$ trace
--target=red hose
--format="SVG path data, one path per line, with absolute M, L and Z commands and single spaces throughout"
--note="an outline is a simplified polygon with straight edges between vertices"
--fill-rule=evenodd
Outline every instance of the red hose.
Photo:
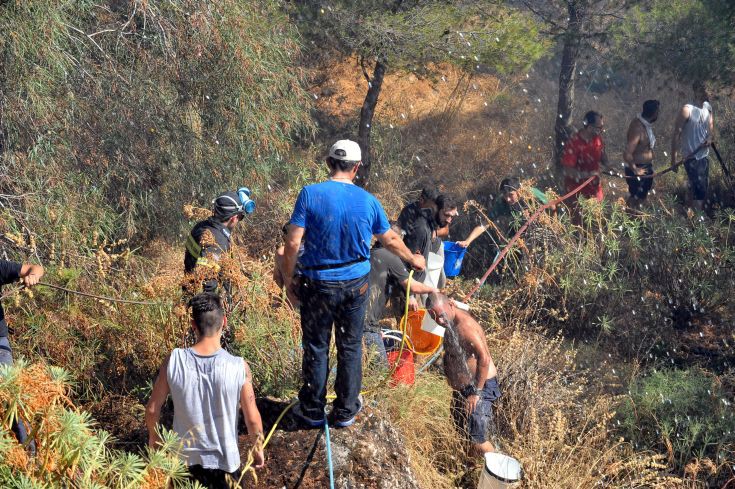
M 558 204 L 563 201 L 575 195 L 596 178 L 597 176 L 590 177 L 573 190 L 553 201 L 547 203 L 538 208 L 536 212 L 529 218 L 510 240 L 497 257 L 478 283 L 466 296 L 463 301 L 468 301 L 471 297 L 484 283 L 492 272 L 509 251 L 513 244 L 519 239 L 521 235 L 533 221 L 535 221 L 543 211 Z

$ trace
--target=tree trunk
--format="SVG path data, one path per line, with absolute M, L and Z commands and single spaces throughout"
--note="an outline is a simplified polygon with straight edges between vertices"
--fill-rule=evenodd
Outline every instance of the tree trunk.
M 363 187 L 367 186 L 369 179 L 371 164 L 371 147 L 370 140 L 373 117 L 382 87 L 383 81 L 387 67 L 382 61 L 376 60 L 372 78 L 368 80 L 368 90 L 361 109 L 360 116 L 358 134 L 358 144 L 360 145 L 362 153 L 362 165 L 359 170 L 356 182 Z
M 561 160 L 565 143 L 573 131 L 572 122 L 572 115 L 574 107 L 574 95 L 577 61 L 580 50 L 581 43 L 584 2 L 579 2 L 575 0 L 568 0 L 567 3 L 569 19 L 564 37 L 563 49 L 559 79 L 559 89 L 557 111 L 555 121 L 555 160 L 558 166 Z

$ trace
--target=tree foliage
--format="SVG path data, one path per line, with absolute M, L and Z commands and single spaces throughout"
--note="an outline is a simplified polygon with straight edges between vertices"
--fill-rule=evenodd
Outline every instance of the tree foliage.
M 616 26 L 613 38 L 620 57 L 630 62 L 671 73 L 678 78 L 693 81 L 717 80 L 724 85 L 731 85 L 735 80 L 735 4 L 729 0 L 652 0 L 632 9 L 625 19 Z
M 53 210 L 61 222 L 76 226 L 81 233 L 96 225 L 64 211 L 81 207 L 98 209 L 96 220 L 107 221 L 101 214 L 110 213 L 118 235 L 133 237 L 159 229 L 159 221 L 177 216 L 183 203 L 196 199 L 206 206 L 216 192 L 242 184 L 263 188 L 268 178 L 280 171 L 293 139 L 311 130 L 308 99 L 302 89 L 300 73 L 293 62 L 299 51 L 296 32 L 281 9 L 281 3 L 276 0 L 207 2 L 196 0 L 110 2 L 32 1 L 0 4 L 0 51 L 0 120 L 3 174 L 0 184 L 1 194 L 30 196 L 24 209 L 14 202 L 16 213 L 8 217 L 8 223 L 29 210 L 40 220 L 22 225 L 39 231 L 50 216 L 37 216 L 39 207 Z M 79 193 L 60 192 L 59 187 L 81 189 Z

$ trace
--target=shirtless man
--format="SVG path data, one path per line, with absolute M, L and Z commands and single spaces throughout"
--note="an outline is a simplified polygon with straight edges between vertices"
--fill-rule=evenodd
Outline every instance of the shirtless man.
M 653 185 L 653 178 L 636 178 L 642 176 L 653 175 L 653 161 L 654 155 L 653 150 L 656 140 L 653 130 L 652 125 L 658 118 L 660 102 L 656 100 L 648 100 L 643 103 L 642 113 L 630 122 L 627 134 L 627 142 L 623 157 L 626 164 L 625 173 L 630 195 L 627 200 L 628 206 L 632 208 L 639 208 L 645 200 Z
M 456 426 L 462 432 L 468 434 L 475 450 L 479 455 L 495 451 L 494 445 L 488 439 L 488 429 L 492 419 L 492 404 L 500 395 L 497 379 L 497 371 L 488 349 L 484 332 L 478 322 L 468 313 L 456 307 L 454 303 L 442 294 L 434 293 L 429 296 L 427 307 L 429 314 L 437 323 L 446 328 L 444 346 L 445 352 L 443 360 L 445 374 L 453 392 L 451 411 Z

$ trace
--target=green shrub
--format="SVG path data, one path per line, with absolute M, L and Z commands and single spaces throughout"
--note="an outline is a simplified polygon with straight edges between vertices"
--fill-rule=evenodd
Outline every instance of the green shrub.
M 651 449 L 667 453 L 670 460 L 679 471 L 692 460 L 710 458 L 718 467 L 727 455 L 723 450 L 735 442 L 735 419 L 733 415 L 731 393 L 723 386 L 720 378 L 698 368 L 682 370 L 658 370 L 633 381 L 628 395 L 623 401 L 619 411 L 620 432 L 639 449 Z

